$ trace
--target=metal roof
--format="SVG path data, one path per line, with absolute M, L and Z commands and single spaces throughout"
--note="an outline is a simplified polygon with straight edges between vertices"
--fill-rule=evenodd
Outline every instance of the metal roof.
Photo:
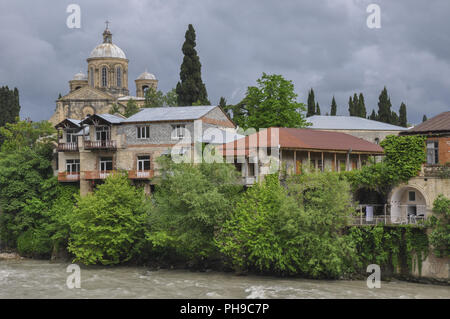
M 431 132 L 443 132 L 450 131 L 450 110 L 439 114 L 436 116 L 402 133 L 405 134 L 426 133 Z
M 122 49 L 120 48 L 116 45 L 112 43 L 102 43 L 98 45 L 91 51 L 89 58 L 106 58 L 104 57 L 113 58 L 117 58 L 126 59 L 126 56 Z
M 144 79 L 149 80 L 156 80 L 156 79 L 155 75 L 150 73 L 146 71 L 141 74 L 140 75 L 137 79 L 138 80 Z
M 140 111 L 127 119 L 123 121 L 124 123 L 141 122 L 167 121 L 182 120 L 195 120 L 200 118 L 218 106 L 180 106 L 178 107 L 168 107 L 148 108 L 144 108 Z
M 257 147 L 278 147 L 286 149 L 303 149 L 323 151 L 345 151 L 362 152 L 372 154 L 383 154 L 383 149 L 378 145 L 345 133 L 337 132 L 323 131 L 312 129 L 282 128 L 269 128 L 247 136 L 244 141 L 239 142 L 239 140 L 225 144 L 221 148 L 224 155 L 249 155 L 249 141 L 257 142 Z M 273 138 L 277 133 L 279 138 Z
M 123 118 L 115 115 L 109 114 L 94 114 L 90 116 L 81 121 L 81 125 L 85 124 L 89 124 L 88 125 L 93 123 L 92 120 L 96 117 L 100 118 L 100 119 L 105 121 L 110 124 L 119 124 L 123 122 L 124 120 L 124 116 Z
M 359 117 L 351 116 L 326 116 L 314 115 L 306 118 L 308 122 L 313 123 L 309 128 L 315 129 L 332 130 L 368 130 L 391 131 L 403 131 L 408 130 L 408 128 L 397 126 L 363 118 Z

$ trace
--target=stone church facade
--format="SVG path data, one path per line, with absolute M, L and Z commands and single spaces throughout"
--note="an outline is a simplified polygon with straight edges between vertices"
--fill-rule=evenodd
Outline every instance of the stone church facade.
M 87 75 L 81 72 L 76 74 L 69 82 L 69 93 L 59 98 L 56 102 L 56 109 L 49 121 L 55 125 L 67 118 L 81 120 L 90 115 L 96 114 L 109 113 L 114 104 L 118 106 L 120 110 L 124 110 L 129 100 L 131 99 L 135 100 L 138 106 L 143 106 L 145 99 L 145 91 L 151 87 L 157 89 L 158 81 L 154 75 L 145 71 L 135 80 L 136 88 L 136 96 L 130 96 L 128 85 L 128 60 L 123 50 L 116 45 L 112 43 L 112 34 L 107 26 L 103 33 L 103 42 L 94 48 L 87 60 Z

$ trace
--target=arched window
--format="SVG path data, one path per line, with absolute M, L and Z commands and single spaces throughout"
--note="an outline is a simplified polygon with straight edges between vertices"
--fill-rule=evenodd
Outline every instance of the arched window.
M 94 70 L 91 66 L 89 73 L 90 73 L 90 84 L 93 88 L 94 86 Z
M 107 87 L 107 69 L 108 68 L 104 67 L 102 69 L 102 85 L 103 87 Z
M 117 67 L 116 71 L 117 79 L 116 84 L 117 82 L 117 87 L 121 88 L 122 86 L 122 76 L 121 67 L 119 67 L 121 66 Z

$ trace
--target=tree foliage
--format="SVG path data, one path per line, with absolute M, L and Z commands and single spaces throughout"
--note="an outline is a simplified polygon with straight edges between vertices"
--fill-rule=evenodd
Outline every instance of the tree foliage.
M 197 102 L 201 105 L 210 105 L 205 85 L 202 80 L 201 73 L 201 65 L 200 60 L 195 49 L 196 45 L 196 35 L 193 27 L 190 23 L 185 35 L 185 40 L 182 49 L 184 56 L 180 72 L 180 80 L 176 87 L 176 92 L 178 96 L 178 106 L 190 106 Z
M 12 90 L 9 89 L 8 86 L 2 86 L 0 89 L 0 127 L 5 126 L 6 123 L 14 123 L 18 120 L 20 110 L 19 97 L 19 93 L 17 87 Z
M 178 257 L 196 264 L 217 254 L 213 239 L 217 229 L 227 218 L 234 205 L 237 196 L 242 187 L 237 183 L 238 175 L 234 167 L 229 164 L 178 164 L 162 157 L 159 162 L 164 173 L 158 183 L 154 197 L 154 204 L 151 210 L 147 238 L 155 248 L 161 251 L 173 250 Z
M 255 129 L 272 127 L 306 127 L 307 123 L 303 113 L 306 110 L 304 104 L 297 102 L 297 95 L 294 91 L 294 86 L 291 81 L 285 79 L 280 75 L 269 75 L 263 72 L 263 76 L 257 80 L 257 86 L 248 87 L 245 98 L 235 108 L 231 109 L 233 113 L 233 119 L 236 124 L 244 129 L 251 128 Z
M 350 211 L 349 205 L 350 201 L 349 188 L 348 184 L 332 172 L 322 174 L 308 174 L 297 176 L 291 181 L 287 190 L 279 183 L 278 176 L 270 175 L 260 184 L 255 185 L 245 193 L 237 204 L 229 221 L 226 222 L 217 239 L 217 244 L 224 255 L 228 257 L 234 268 L 242 270 L 255 270 L 264 272 L 269 271 L 284 274 L 302 274 L 306 276 L 317 278 L 328 278 L 336 277 L 347 271 L 349 262 L 348 255 L 352 254 L 353 248 L 347 242 L 345 236 L 341 236 L 341 231 L 346 224 Z
M 78 261 L 84 264 L 101 264 L 106 265 L 122 263 L 136 257 L 145 241 L 145 225 L 147 217 L 147 212 L 145 196 L 143 190 L 131 186 L 127 176 L 123 174 L 117 173 L 107 178 L 104 184 L 98 186 L 94 193 L 79 197 L 70 220 L 70 237 L 68 249 L 75 256 L 74 261 Z
M 314 92 L 312 87 L 308 93 L 307 106 L 307 115 L 305 116 L 309 117 L 312 116 L 316 114 L 316 105 Z
M 331 106 L 330 115 L 332 116 L 336 116 L 337 112 L 337 105 L 335 99 L 335 98 L 333 95 Z

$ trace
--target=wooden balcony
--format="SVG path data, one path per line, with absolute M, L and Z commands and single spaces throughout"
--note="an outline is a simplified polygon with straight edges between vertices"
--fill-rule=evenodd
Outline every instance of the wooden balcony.
M 57 151 L 60 152 L 78 152 L 78 144 L 75 142 L 71 142 L 73 143 L 59 143 L 57 147 Z
M 80 173 L 78 172 L 58 172 L 58 181 L 61 182 L 75 182 L 80 180 Z
M 84 141 L 84 148 L 87 150 L 115 150 L 117 149 L 116 142 L 115 140 L 102 140 L 98 141 Z
M 117 171 L 111 170 L 113 171 L 100 171 L 96 170 L 98 171 L 85 171 L 84 174 L 84 179 L 89 180 L 100 180 L 105 179 L 112 174 L 113 174 Z
M 152 170 L 139 171 L 137 170 L 132 170 L 127 172 L 130 179 L 150 179 L 154 177 L 154 171 Z

